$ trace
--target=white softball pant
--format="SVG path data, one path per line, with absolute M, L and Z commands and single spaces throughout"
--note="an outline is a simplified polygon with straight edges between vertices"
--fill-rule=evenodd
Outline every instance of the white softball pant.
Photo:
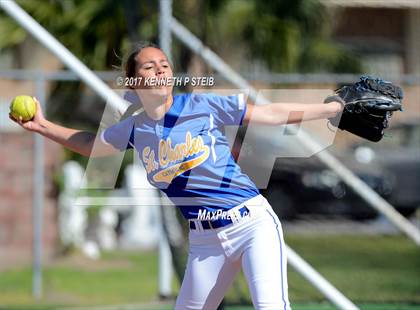
M 176 310 L 198 309 L 216 310 L 241 267 L 246 278 L 251 295 L 254 309 L 286 310 L 290 309 L 288 295 L 286 250 L 280 221 L 265 198 L 260 195 L 236 207 L 240 209 L 244 204 L 250 211 L 250 215 L 241 219 L 236 223 L 216 229 L 202 230 L 190 230 L 189 236 L 190 250 L 185 275 L 175 307 Z

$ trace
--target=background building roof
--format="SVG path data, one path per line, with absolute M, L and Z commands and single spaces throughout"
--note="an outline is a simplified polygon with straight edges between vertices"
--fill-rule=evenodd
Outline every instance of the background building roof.
M 322 0 L 323 3 L 328 6 L 351 7 L 368 7 L 389 8 L 420 8 L 420 0 Z

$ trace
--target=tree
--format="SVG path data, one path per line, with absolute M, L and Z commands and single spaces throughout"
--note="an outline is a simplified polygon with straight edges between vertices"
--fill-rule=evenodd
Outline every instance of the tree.
M 217 13 L 208 15 L 207 27 L 208 41 L 213 48 L 224 51 L 225 56 L 232 59 L 233 64 L 238 57 L 243 62 L 236 65 L 239 69 L 248 61 L 256 62 L 256 60 L 266 66 L 268 72 L 331 72 L 344 73 L 361 71 L 361 66 L 356 56 L 351 52 L 338 45 L 331 39 L 332 23 L 333 18 L 325 7 L 318 0 L 285 0 L 269 1 L 247 0 L 230 0 L 217 7 Z

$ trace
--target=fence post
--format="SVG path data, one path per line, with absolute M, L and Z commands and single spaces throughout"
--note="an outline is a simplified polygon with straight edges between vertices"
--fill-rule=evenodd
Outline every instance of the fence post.
M 32 210 L 33 226 L 33 255 L 32 270 L 33 274 L 32 281 L 32 293 L 34 297 L 38 299 L 42 297 L 42 228 L 43 218 L 44 196 L 44 138 L 40 135 L 34 135 L 35 144 L 34 145 L 34 166 L 33 189 L 33 206 Z M 36 79 L 36 96 L 39 101 L 44 109 L 46 96 L 45 93 L 45 77 L 41 72 Z

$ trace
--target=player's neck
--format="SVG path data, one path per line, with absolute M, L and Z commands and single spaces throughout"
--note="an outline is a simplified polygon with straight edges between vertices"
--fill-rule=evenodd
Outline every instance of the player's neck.
M 166 113 L 170 108 L 173 102 L 173 98 L 172 94 L 167 95 L 169 96 L 163 96 L 149 95 L 145 96 L 143 95 L 141 96 L 141 100 L 143 104 L 144 109 L 148 117 L 156 121 L 163 119 Z

